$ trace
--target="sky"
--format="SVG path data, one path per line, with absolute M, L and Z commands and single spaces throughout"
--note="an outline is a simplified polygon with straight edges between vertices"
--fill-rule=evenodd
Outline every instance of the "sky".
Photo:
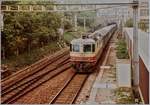
M 68 4 L 68 2 L 72 3 L 70 2 L 81 3 L 86 3 L 86 2 L 90 3 L 94 3 L 98 2 L 101 3 L 105 2 L 106 3 L 117 2 L 124 3 L 131 2 L 134 0 L 41 0 L 42 1 L 57 1 L 62 2 L 63 1 L 67 1 Z M 30 1 L 28 0 L 0 0 L 1 1 Z M 39 1 L 39 0 L 35 0 L 35 1 Z M 32 1 L 33 0 L 31 0 L 31 1 Z
M 134 1 L 132 0 L 53 0 L 56 1 L 62 1 L 60 2 L 65 1 L 68 3 L 68 2 L 73 3 L 73 2 L 76 3 L 87 3 L 85 2 L 92 3 L 98 3 L 96 2 L 101 3 L 110 3 L 114 2 L 117 3 L 115 2 L 126 3 Z

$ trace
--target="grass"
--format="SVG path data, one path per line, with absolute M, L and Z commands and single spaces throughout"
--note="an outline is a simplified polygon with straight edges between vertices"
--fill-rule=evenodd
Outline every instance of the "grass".
M 76 38 L 73 34 L 73 32 L 65 32 L 64 35 L 64 40 L 68 42 L 69 44 L 70 42 L 70 41 L 74 39 L 75 38 Z
M 45 56 L 53 53 L 60 49 L 56 43 L 57 42 L 52 42 L 54 43 L 51 43 L 48 45 L 41 48 L 39 48 L 31 50 L 31 53 L 30 54 L 26 52 L 22 54 L 21 54 L 18 56 L 13 56 L 8 59 L 2 60 L 2 64 L 7 65 L 8 68 L 13 72 L 15 72 L 22 68 L 32 64 L 37 61 L 41 59 Z
M 117 99 L 117 104 L 134 104 L 135 102 L 134 103 L 134 98 L 133 93 L 131 88 L 119 87 L 121 88 L 118 88 L 115 92 Z
M 120 59 L 128 59 L 129 57 L 126 43 L 124 39 L 120 39 L 117 43 L 117 48 L 116 48 L 117 50 L 116 55 L 117 53 L 117 58 Z

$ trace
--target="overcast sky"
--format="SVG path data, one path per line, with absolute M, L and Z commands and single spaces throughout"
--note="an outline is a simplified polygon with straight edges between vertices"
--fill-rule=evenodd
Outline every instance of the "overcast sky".
M 62 1 L 60 2 L 64 1 L 68 3 L 72 3 L 70 2 L 74 3 L 72 2 L 77 3 L 87 3 L 85 2 L 92 3 L 111 3 L 109 2 L 114 3 L 112 2 L 117 3 L 115 2 L 126 3 L 134 1 L 132 0 L 53 0 L 56 1 Z
M 98 3 L 103 3 L 104 2 L 105 3 L 115 2 L 116 3 L 116 2 L 127 3 L 127 2 L 132 2 L 133 0 L 41 0 L 41 1 L 59 1 L 59 2 L 66 1 L 68 3 L 74 2 L 74 3 L 86 3 L 87 1 L 88 3 L 97 3 L 98 2 Z M 19 1 L 19 0 L 0 0 L 0 1 Z M 20 1 L 29 1 L 29 0 L 20 0 Z M 33 1 L 39 1 L 39 0 L 33 0 Z M 32 0 L 31 0 L 32 1 Z

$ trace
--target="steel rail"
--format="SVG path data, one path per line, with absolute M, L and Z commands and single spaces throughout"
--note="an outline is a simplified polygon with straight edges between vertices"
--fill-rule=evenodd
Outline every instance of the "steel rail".
M 7 98 L 6 96 L 6 100 L 5 98 L 1 103 L 6 103 L 4 104 L 8 103 L 6 104 L 11 104 L 19 98 L 23 96 L 27 93 L 31 91 L 39 86 L 44 83 L 48 81 L 58 75 L 66 70 L 69 70 L 70 66 L 69 67 L 67 63 L 66 66 L 66 67 L 59 70 L 57 69 L 51 72 L 55 72 L 53 74 L 52 73 L 50 77 L 49 74 L 50 73 L 45 74 L 44 78 L 43 75 L 41 79 L 41 77 L 37 78 L 30 82 L 25 85 L 21 86 L 17 92 L 13 94 L 9 97 Z
M 3 83 L 7 81 L 11 78 L 12 78 L 17 75 L 23 72 L 24 72 L 29 69 L 35 67 L 35 66 L 40 64 L 41 63 L 46 61 L 52 59 L 58 54 L 58 55 L 64 51 L 64 52 L 67 51 L 68 51 L 69 54 L 69 50 L 68 49 L 64 49 L 61 51 L 59 51 L 54 54 L 51 56 L 45 57 L 42 59 L 29 66 L 27 66 L 27 67 L 20 70 L 15 73 L 14 73 L 11 75 L 1 80 L 1 83 Z
M 55 66 L 53 67 L 49 70 L 43 70 L 45 71 L 41 73 L 36 75 L 36 73 L 34 77 L 34 75 L 30 78 L 31 77 L 27 78 L 27 81 L 25 77 L 25 80 L 19 81 L 14 84 L 10 87 L 2 91 L 1 96 L 3 96 L 8 93 L 15 89 L 16 89 L 21 86 L 25 85 L 25 84 L 30 82 L 35 79 L 40 78 L 41 78 L 48 73 L 52 72 L 57 69 L 57 67 L 64 65 L 67 63 L 69 63 L 69 59 L 68 62 L 64 62 L 66 63 L 62 62 L 62 64 L 58 64 L 55 68 Z
M 64 54 L 61 54 L 53 59 L 49 59 L 48 61 L 44 63 L 45 65 L 41 64 L 43 65 L 38 64 L 40 65 L 36 65 L 38 66 L 36 67 L 33 66 L 33 70 L 31 65 L 31 68 L 29 70 L 32 72 L 28 72 L 27 71 L 28 75 L 27 74 L 23 77 L 18 79 L 17 80 L 12 82 L 8 85 L 4 84 L 1 84 L 2 88 L 1 87 L 2 91 L 8 88 L 13 85 L 17 82 L 22 81 L 24 79 L 29 77 L 43 69 L 49 65 L 57 61 L 59 57 L 60 59 L 62 57 L 67 53 L 62 53 Z M 45 64 L 45 63 L 46 63 L 47 64 Z M 32 70 L 31 71 L 31 69 L 32 69 Z M 9 82 L 8 81 L 8 83 L 9 83 Z
M 69 87 L 69 83 L 70 85 L 74 78 L 75 80 L 75 76 L 80 75 L 81 74 L 75 74 L 69 79 L 68 80 L 64 86 L 62 88 L 56 95 L 49 103 L 50 104 L 55 104 L 55 103 L 59 97 L 60 94 L 63 93 L 64 90 L 68 87 Z M 73 97 L 70 98 L 72 98 L 69 103 L 69 104 L 73 104 L 78 95 L 82 88 L 84 84 L 88 77 L 87 73 L 86 76 L 84 78 L 84 80 L 83 80 L 75 94 L 74 93 Z M 64 103 L 63 102 L 63 104 L 64 104 Z M 65 104 L 66 104 L 66 103 L 65 102 Z M 67 104 L 68 104 L 68 103 L 67 102 Z

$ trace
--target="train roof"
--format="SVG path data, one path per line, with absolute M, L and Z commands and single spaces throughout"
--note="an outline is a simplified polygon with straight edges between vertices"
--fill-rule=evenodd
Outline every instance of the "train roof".
M 81 38 L 77 38 L 79 39 L 73 39 L 71 42 L 71 44 L 94 44 L 95 42 L 95 40 L 87 38 L 83 39 Z
M 95 40 L 99 40 L 103 38 L 102 37 L 106 35 L 110 30 L 111 29 L 115 26 L 114 24 L 112 25 L 110 25 L 100 29 L 89 35 L 88 36 L 87 38 L 81 38 L 75 39 L 71 41 L 71 44 L 94 44 L 95 42 Z
M 90 35 L 88 36 L 91 37 L 96 37 L 98 40 L 98 37 L 102 37 L 106 35 L 110 30 L 111 28 L 115 26 L 115 24 L 111 25 L 110 25 L 102 28 L 96 31 Z

